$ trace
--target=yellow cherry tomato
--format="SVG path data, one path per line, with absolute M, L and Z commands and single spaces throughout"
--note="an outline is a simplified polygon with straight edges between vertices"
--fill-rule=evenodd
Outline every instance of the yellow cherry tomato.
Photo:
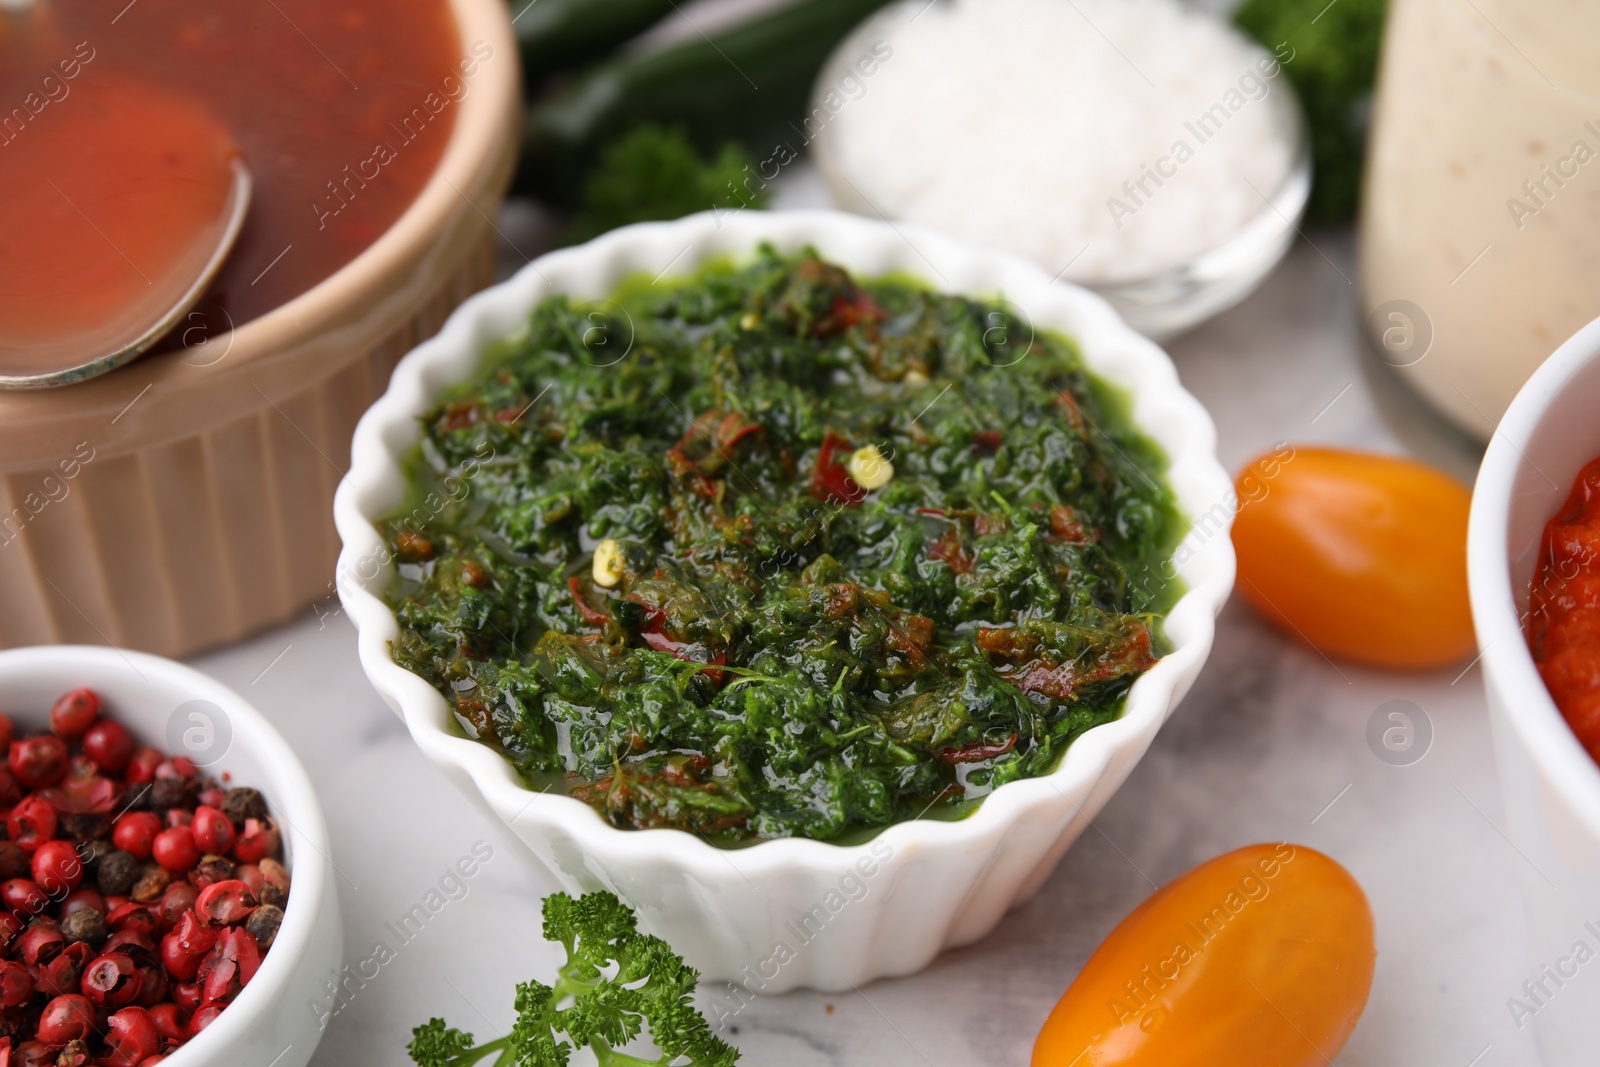
M 1255 460 L 1237 479 L 1239 506 L 1232 533 L 1238 559 L 1237 591 L 1270 619 L 1326 655 L 1388 668 L 1423 669 L 1448 665 L 1470 654 L 1475 644 L 1469 606 L 1465 556 L 1470 493 L 1459 483 L 1431 467 L 1405 459 L 1329 449 L 1280 449 Z
M 1362 889 L 1340 864 L 1305 846 L 1261 844 L 1242 848 L 1201 865 L 1154 894 L 1127 917 L 1093 954 L 1048 1019 L 1034 1046 L 1031 1067 L 1326 1067 L 1342 1048 L 1362 1013 L 1370 990 L 1376 957 L 1372 913 Z

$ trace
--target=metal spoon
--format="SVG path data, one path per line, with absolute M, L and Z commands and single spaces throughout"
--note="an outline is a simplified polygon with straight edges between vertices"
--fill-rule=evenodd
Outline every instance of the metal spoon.
M 154 308 L 148 322 L 141 321 L 123 335 L 109 342 L 109 348 L 85 358 L 81 351 L 49 350 L 39 358 L 47 360 L 60 356 L 61 364 L 50 370 L 23 374 L 0 374 L 0 390 L 30 390 L 51 388 L 77 383 L 110 371 L 138 357 L 169 332 L 194 306 L 205 292 L 230 253 L 248 212 L 252 190 L 251 174 L 245 163 L 236 155 L 231 162 L 232 177 L 213 251 L 176 300 L 165 308 Z

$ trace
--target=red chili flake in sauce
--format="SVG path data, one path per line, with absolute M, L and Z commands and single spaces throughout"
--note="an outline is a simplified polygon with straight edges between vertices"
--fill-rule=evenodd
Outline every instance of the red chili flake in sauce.
M 1081 438 L 1087 440 L 1085 418 L 1078 402 L 1070 390 L 1063 390 L 1058 396 L 1058 401 L 1062 406 L 1070 423 Z
M 973 451 L 980 456 L 987 457 L 995 455 L 1003 442 L 1003 436 L 999 430 L 981 430 L 974 435 L 972 447 Z
M 865 290 L 855 289 L 850 295 L 837 297 L 826 315 L 815 324 L 812 333 L 823 336 L 841 332 L 853 326 L 878 324 L 887 318 L 887 314 Z
M 1078 545 L 1092 544 L 1096 538 L 1083 527 L 1077 516 L 1075 509 L 1068 505 L 1053 505 L 1050 510 L 1050 525 L 1053 535 L 1064 543 Z
M 975 564 L 975 555 L 963 547 L 960 527 L 952 526 L 931 544 L 929 551 L 931 557 L 945 562 L 953 574 L 960 575 L 971 573 Z
M 1125 639 L 1100 650 L 1094 657 L 1058 664 L 1040 655 L 1032 637 L 1014 628 L 979 627 L 975 641 L 979 650 L 1012 662 L 1002 666 L 1001 675 L 1025 693 L 1039 693 L 1055 699 L 1071 699 L 1080 687 L 1149 669 L 1156 661 L 1148 628 L 1141 623 L 1133 622 Z
M 941 763 L 951 766 L 994 759 L 1011 752 L 1014 748 L 1018 739 L 1017 735 L 1013 733 L 1003 743 L 991 744 L 980 742 L 961 747 L 943 749 L 936 754 Z
M 847 441 L 830 429 L 825 432 L 824 440 L 819 448 L 809 485 L 809 490 L 813 496 L 826 502 L 844 506 L 857 506 L 868 494 L 849 474 L 846 465 L 839 457 L 849 455 L 852 449 Z
M 668 653 L 681 661 L 706 665 L 705 676 L 715 685 L 720 686 L 725 679 L 725 671 L 718 669 L 726 664 L 726 654 L 724 650 L 710 650 L 704 659 L 695 659 L 686 653 L 694 644 L 677 640 L 665 632 L 667 617 L 664 611 L 647 603 L 640 597 L 630 594 L 626 599 L 638 604 L 645 609 L 643 624 L 637 630 L 640 637 L 649 648 Z
M 586 625 L 604 626 L 609 619 L 609 615 L 591 606 L 586 599 L 583 592 L 582 580 L 577 576 L 571 576 L 568 580 L 568 587 L 581 619 Z

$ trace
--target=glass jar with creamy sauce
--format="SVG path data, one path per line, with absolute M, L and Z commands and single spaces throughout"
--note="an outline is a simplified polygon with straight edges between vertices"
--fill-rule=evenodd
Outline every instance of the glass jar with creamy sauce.
M 1559 344 L 1600 312 L 1600 0 L 1393 0 L 1381 66 L 1361 223 L 1362 298 L 1369 331 L 1378 352 L 1429 401 L 1475 437 L 1487 438 L 1523 382 Z

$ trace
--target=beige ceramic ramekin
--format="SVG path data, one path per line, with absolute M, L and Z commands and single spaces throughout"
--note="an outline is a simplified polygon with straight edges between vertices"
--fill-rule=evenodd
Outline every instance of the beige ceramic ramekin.
M 338 545 L 330 514 L 334 491 L 348 464 L 350 438 L 359 417 L 382 392 L 399 357 L 438 330 L 454 306 L 492 280 L 495 230 L 491 221 L 511 175 L 519 125 L 520 77 L 515 39 L 503 0 L 452 0 L 462 49 L 493 50 L 458 103 L 454 131 L 434 174 L 396 224 L 358 257 L 310 291 L 239 329 L 65 389 L 0 395 L 0 647 L 57 642 L 116 644 L 177 656 L 238 638 L 329 594 Z

